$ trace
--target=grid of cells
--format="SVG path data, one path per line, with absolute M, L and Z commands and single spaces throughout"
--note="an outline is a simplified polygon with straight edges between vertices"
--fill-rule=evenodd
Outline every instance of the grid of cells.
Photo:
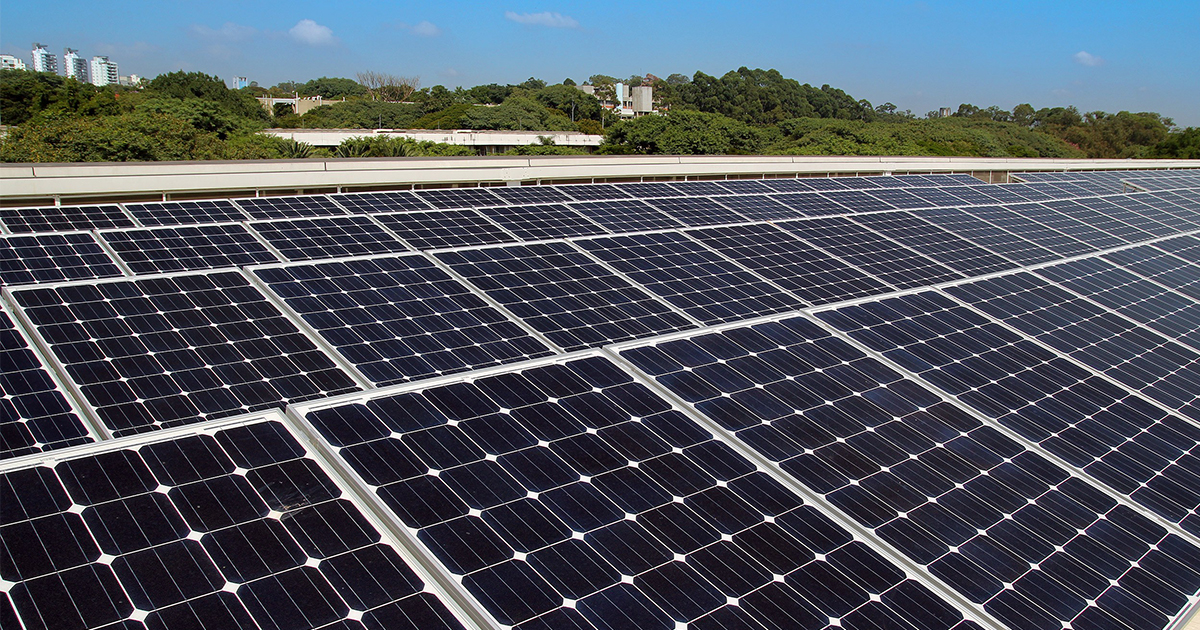
M 278 257 L 273 253 L 240 223 L 192 226 L 168 227 L 100 232 L 101 236 L 125 265 L 136 275 L 228 267 L 238 267 L 279 261 Z
M 57 386 L 38 357 L 18 330 L 7 312 L 0 309 L 0 363 L 5 367 L 0 374 L 0 459 L 4 459 L 91 442 L 88 430 L 73 410 L 64 394 Z
M 242 221 L 248 218 L 229 200 L 204 200 L 202 201 L 181 201 L 132 204 L 125 204 L 125 208 L 134 216 L 141 225 L 148 227 L 170 225 L 184 225 L 204 223 L 221 223 Z
M 346 212 L 327 197 L 323 196 L 298 196 L 294 197 L 268 197 L 237 199 L 236 203 L 253 219 L 265 220 L 288 219 L 311 217 L 344 216 Z
M 952 194 L 962 200 L 968 205 L 986 205 L 996 203 L 998 200 L 984 193 L 979 187 L 973 186 L 962 186 L 951 189 Z
M 618 276 L 567 243 L 547 243 L 439 253 L 435 256 L 564 350 L 571 351 L 695 327 L 693 323 L 644 291 Z
M 1156 197 L 1170 202 L 1181 208 L 1187 217 L 1196 217 L 1200 211 L 1200 196 L 1194 191 L 1166 191 L 1154 194 Z
M 740 195 L 722 197 L 717 200 L 722 205 L 753 221 L 769 221 L 799 218 L 800 214 L 793 209 L 780 203 L 770 196 L 764 195 L 744 194 Z
M 679 196 L 679 192 L 666 183 L 650 182 L 644 182 L 640 183 L 634 183 L 616 184 L 615 187 L 625 194 L 634 198 L 643 198 L 675 197 Z
M 1024 238 L 981 219 L 969 212 L 954 208 L 936 208 L 913 212 L 914 215 L 932 223 L 954 234 L 972 241 L 982 246 L 1022 265 L 1029 265 L 1057 259 L 1059 255 L 1052 251 Z
M 1175 247 L 1175 243 L 1188 243 L 1200 249 L 1200 242 L 1191 237 L 1181 237 L 1171 240 L 1124 250 L 1119 250 L 1103 255 L 1102 258 L 1119 265 L 1153 281 L 1200 301 L 1200 276 L 1194 262 L 1175 254 L 1169 252 L 1173 249 L 1180 251 Z
M 431 210 L 431 206 L 414 193 L 410 192 L 397 191 L 391 192 L 340 194 L 331 197 L 339 205 L 355 213 L 399 212 Z
M 914 250 L 871 231 L 845 218 L 831 217 L 781 223 L 782 227 L 812 244 L 850 263 L 872 275 L 898 288 L 910 288 L 964 277 L 962 274 Z
M 571 198 L 556 188 L 539 186 L 521 186 L 517 187 L 494 187 L 489 191 L 509 203 L 517 205 L 561 203 L 571 201 Z
M 806 216 L 817 216 L 843 214 L 851 210 L 826 197 L 815 193 L 786 193 L 772 196 L 772 199 Z
M 574 199 L 582 201 L 620 199 L 627 199 L 631 197 L 620 190 L 617 186 L 609 184 L 580 184 L 559 187 L 559 189 Z
M 0 285 L 14 285 L 121 276 L 125 275 L 89 232 L 13 235 L 0 235 Z
M 832 504 L 1012 628 L 1056 630 L 1127 623 L 1138 628 L 1164 628 L 1200 587 L 1194 567 L 1176 574 L 1200 549 L 1031 451 L 805 319 L 799 318 L 663 342 L 622 351 L 622 356 Z
M 606 233 L 605 229 L 581 214 L 561 204 L 550 204 L 530 206 L 487 208 L 478 211 L 523 240 L 537 240 L 599 234 Z
M 1060 256 L 1067 257 L 1094 252 L 1099 248 L 1030 219 L 1006 207 L 998 206 L 982 206 L 970 208 L 970 215 L 988 222 L 1051 251 Z
M 1024 197 L 1029 201 L 1042 201 L 1054 198 L 1026 184 L 1020 183 L 1012 183 L 1005 186 L 1005 189 L 1011 191 Z
M 1131 243 L 1148 240 L 1156 236 L 1134 227 L 1118 219 L 1110 209 L 1104 213 L 1074 200 L 1054 200 L 1043 202 L 1043 205 L 1080 222 L 1114 236 L 1124 243 Z M 1096 242 L 1100 247 L 1105 248 L 1110 247 L 1102 242 Z
M 729 191 L 723 187 L 718 182 L 710 181 L 687 181 L 683 182 L 672 182 L 668 185 L 681 194 L 688 196 L 700 196 L 704 197 L 713 196 L 728 195 Z
M 850 209 L 855 212 L 864 212 L 888 210 L 896 209 L 893 205 L 864 191 L 858 190 L 834 191 L 821 193 L 821 196 L 837 204 Z
M 834 623 L 851 629 L 892 623 L 932 629 L 976 627 L 940 598 L 698 426 L 604 358 L 586 358 L 416 391 L 378 394 L 362 402 L 306 411 L 307 419 L 422 542 L 501 625 L 522 628 L 720 628 L 819 629 Z
M 479 207 L 504 205 L 504 201 L 486 189 L 480 188 L 449 188 L 445 189 L 436 189 L 422 190 L 415 192 L 419 197 L 436 208 L 445 209 Z
M 688 230 L 688 234 L 714 249 L 797 295 L 810 304 L 824 304 L 892 291 L 892 287 L 849 264 L 809 245 L 777 227 L 769 225 L 745 225 L 737 226 Z
M 680 227 L 683 223 L 653 208 L 642 200 L 618 199 L 619 200 L 596 201 L 570 204 L 570 208 L 583 215 L 612 232 L 617 233 Z
M 1200 224 L 1196 222 L 1194 215 L 1191 220 L 1182 215 L 1185 211 L 1175 205 L 1148 195 L 1126 195 L 1119 198 L 1112 198 L 1115 202 L 1139 215 L 1168 226 L 1179 232 L 1195 230 Z
M 758 180 L 724 180 L 716 183 L 730 193 L 738 195 L 761 194 L 768 194 L 776 191 Z
M 548 348 L 426 258 L 417 255 L 254 269 L 254 273 L 264 282 L 373 384 L 385 385 L 486 367 L 551 354 Z
M 513 242 L 517 239 L 489 220 L 470 209 L 423 212 L 411 212 L 373 215 L 375 219 L 412 246 L 420 250 Z
M 352 216 L 261 222 L 254 222 L 249 225 L 287 260 L 292 261 L 365 255 L 409 251 L 405 245 L 369 216 Z
M 773 191 L 783 193 L 810 192 L 818 189 L 808 183 L 817 179 L 813 178 L 799 179 L 787 178 L 773 179 L 762 180 L 762 183 Z M 838 190 L 845 189 L 846 187 L 836 182 L 834 182 L 829 189 Z
M 905 209 L 922 208 L 928 207 L 929 203 L 922 199 L 903 189 L 897 188 L 890 188 L 870 191 L 870 195 L 886 203 L 895 208 Z
M 911 194 L 926 202 L 927 205 L 935 207 L 953 207 L 969 205 L 962 199 L 952 194 L 946 190 L 935 188 L 914 188 L 906 190 Z
M 1015 264 L 964 239 L 906 212 L 894 212 L 855 216 L 852 220 L 894 241 L 904 243 L 913 249 L 951 268 L 969 275 L 981 275 L 1014 268 Z
M 970 186 L 971 190 L 994 200 L 994 202 L 1005 203 L 1021 203 L 1031 200 L 1006 186 L 999 185 Z M 985 205 L 993 202 L 986 202 L 982 205 Z
M 1200 440 L 1200 429 L 1051 351 L 946 297 L 932 291 L 818 314 L 863 343 L 1041 447 L 1194 534 L 1200 531 L 1200 500 L 1195 479 L 1196 455 L 1190 453 Z
M 648 199 L 649 204 L 689 226 L 699 226 L 738 223 L 745 222 L 746 218 L 710 199 L 696 198 L 682 198 L 660 199 Z
M 0 526 L 5 554 L 3 577 L 16 614 L 27 628 L 199 628 L 297 630 L 316 628 L 462 629 L 462 625 L 397 552 L 280 422 L 266 420 L 206 434 L 154 441 L 137 447 L 115 448 L 0 473 L 0 497 L 6 502 Z
M 575 241 L 578 245 L 631 279 L 707 325 L 796 310 L 804 305 L 800 301 L 751 272 L 697 242 L 679 233 L 659 233 Z
M 1123 230 L 1129 236 L 1128 240 L 1134 242 L 1148 240 L 1147 234 L 1156 237 L 1168 236 L 1177 234 L 1179 230 L 1173 226 L 1164 224 L 1145 215 L 1134 211 L 1133 208 L 1139 206 L 1146 207 L 1142 204 L 1131 204 L 1125 199 L 1121 197 L 1095 197 L 1078 200 L 1078 203 L 1101 215 L 1100 221 L 1104 221 L 1106 225 L 1112 221 L 1118 221 L 1139 231 L 1140 233 Z M 1122 233 L 1112 230 L 1108 230 L 1116 234 Z
M 45 341 L 97 415 L 116 436 L 283 406 L 288 403 L 357 390 L 356 383 L 238 272 L 211 272 L 121 281 L 56 285 L 12 291 L 15 303 L 21 307 L 39 336 Z
M 86 230 L 134 226 L 134 222 L 117 205 L 100 205 L 96 206 L 63 206 L 28 208 L 0 208 L 0 221 L 11 233 L 24 233 L 50 231 Z

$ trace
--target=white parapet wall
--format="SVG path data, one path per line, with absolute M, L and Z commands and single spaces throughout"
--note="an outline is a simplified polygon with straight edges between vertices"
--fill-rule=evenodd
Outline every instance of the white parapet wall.
M 55 201 L 65 203 L 111 199 L 182 198 L 287 194 L 306 191 L 377 190 L 446 186 L 513 185 L 551 182 L 630 181 L 664 179 L 708 179 L 904 173 L 971 173 L 989 181 L 1005 181 L 1008 173 L 1026 171 L 1113 170 L 1200 168 L 1200 160 L 1089 160 L 927 157 L 696 156 L 534 156 L 524 157 L 391 158 L 100 163 L 46 164 L 0 164 L 0 201 L 7 206 Z
M 604 136 L 562 131 L 491 131 L 469 130 L 407 130 L 385 129 L 267 129 L 261 133 L 321 147 L 334 147 L 351 138 L 396 137 L 482 149 L 492 149 L 541 144 L 551 141 L 554 145 L 581 148 L 594 148 L 600 146 Z

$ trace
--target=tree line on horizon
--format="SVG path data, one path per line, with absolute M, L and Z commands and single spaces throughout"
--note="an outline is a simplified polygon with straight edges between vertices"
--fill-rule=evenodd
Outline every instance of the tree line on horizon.
M 0 70 L 0 123 L 8 127 L 0 142 L 0 162 L 59 162 L 461 155 L 475 155 L 469 148 L 392 138 L 355 139 L 333 149 L 318 148 L 257 133 L 267 128 L 353 128 L 572 131 L 605 135 L 600 154 L 750 154 L 1144 158 L 1200 158 L 1200 128 L 1181 129 L 1160 113 L 1082 112 L 1073 107 L 1036 108 L 1022 103 L 1009 110 L 963 104 L 947 118 L 932 112 L 921 118 L 890 103 L 875 106 L 828 85 L 816 87 L 782 76 L 778 71 L 742 68 L 717 77 L 705 73 L 635 76 L 625 79 L 593 74 L 585 81 L 598 96 L 583 93 L 571 79 L 552 85 L 533 77 L 519 84 L 488 84 L 469 88 L 419 87 L 419 78 L 368 72 L 352 78 L 331 77 L 230 90 L 218 77 L 183 71 L 162 74 L 139 88 L 96 86 L 47 73 Z M 600 105 L 600 98 L 613 99 L 615 83 L 654 86 L 655 107 L 663 113 L 625 121 Z M 330 102 L 298 116 L 286 105 L 267 112 L 256 96 L 320 96 Z M 513 149 L 514 154 L 574 154 L 580 149 L 541 144 Z

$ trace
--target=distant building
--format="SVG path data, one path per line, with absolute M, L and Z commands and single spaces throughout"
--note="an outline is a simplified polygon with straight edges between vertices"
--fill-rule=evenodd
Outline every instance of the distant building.
M 78 55 L 78 49 L 64 48 L 63 61 L 63 72 L 64 76 L 75 79 L 81 82 L 88 82 L 88 63 L 86 59 Z
M 939 109 L 939 117 L 952 117 L 953 113 L 952 109 L 948 107 L 944 107 Z
M 284 104 L 289 105 L 295 114 L 302 115 L 311 110 L 326 104 L 321 95 L 309 97 L 256 97 L 267 111 L 274 115 L 275 105 L 280 104 Z M 330 101 L 333 102 L 344 102 L 344 97 L 339 101 Z
M 115 62 L 111 62 L 107 56 L 94 56 L 91 60 L 90 72 L 93 85 L 102 86 L 119 83 L 119 77 L 118 66 Z
M 250 86 L 250 82 L 248 77 L 239 76 L 233 77 L 230 81 L 230 88 L 235 90 L 245 88 Z
M 57 74 L 58 68 L 57 57 L 49 51 L 45 44 L 37 43 L 33 43 L 32 56 L 32 69 L 36 72 L 48 72 Z
M 143 78 L 135 74 L 124 76 L 119 76 L 118 81 L 119 85 L 129 87 L 135 87 L 139 85 L 143 82 Z
M 613 100 L 602 98 L 597 94 L 595 85 L 581 85 L 576 87 L 580 90 L 599 99 L 602 108 L 613 110 L 621 117 L 638 117 L 657 112 L 654 106 L 653 87 L 647 84 L 635 87 L 628 86 L 623 83 L 615 83 L 613 87 Z
M 5 54 L 0 54 L 0 69 L 26 70 L 27 68 L 25 63 L 20 59 L 14 56 Z

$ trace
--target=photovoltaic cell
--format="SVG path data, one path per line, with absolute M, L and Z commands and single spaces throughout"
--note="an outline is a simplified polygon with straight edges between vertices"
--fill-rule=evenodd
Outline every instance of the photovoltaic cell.
M 598 234 L 605 234 L 605 229 L 581 214 L 561 204 L 531 206 L 486 208 L 479 211 L 523 240 L 539 240 Z
M 762 183 L 773 191 L 782 193 L 811 192 L 818 189 L 808 184 L 809 180 L 814 182 L 815 178 L 796 179 L 790 178 L 782 178 L 780 179 L 774 179 L 762 180 Z M 834 183 L 833 189 L 844 189 L 844 187 Z
M 817 314 L 856 339 L 1072 465 L 1079 468 L 1147 508 L 1193 533 L 1200 529 L 1200 498 L 1193 480 L 1197 456 L 1189 453 L 1200 439 L 1200 429 L 1053 352 L 940 294 L 926 292 Z
M 1121 197 L 1121 205 L 1140 215 L 1165 225 L 1169 226 L 1178 232 L 1195 230 L 1200 224 L 1182 215 L 1187 212 L 1174 204 L 1146 195 L 1133 194 Z
M 261 222 L 250 222 L 251 228 L 271 244 L 287 260 L 292 261 L 409 251 L 407 247 L 369 217 L 357 215 L 353 216 Z
M 852 212 L 866 212 L 896 209 L 893 205 L 881 199 L 861 190 L 851 190 L 849 191 L 836 191 L 819 193 L 821 196 L 847 208 Z
M 1015 234 L 974 216 L 967 211 L 954 208 L 936 208 L 914 212 L 915 215 L 937 225 L 950 232 L 979 244 L 1020 264 L 1027 265 L 1056 259 L 1061 257 L 1054 252 L 1038 245 Z
M 417 196 L 437 208 L 445 209 L 496 206 L 504 205 L 504 201 L 487 189 L 479 188 L 448 188 L 444 189 L 437 189 L 421 190 L 416 192 Z
M 546 243 L 438 253 L 436 257 L 562 348 L 571 351 L 694 327 L 691 322 L 645 292 L 617 276 L 567 243 Z
M 971 189 L 979 192 L 991 198 L 1000 203 L 1022 203 L 1030 200 L 1009 185 L 996 184 L 992 185 L 972 186 Z
M 1125 243 L 1133 243 L 1152 239 L 1155 235 L 1143 230 L 1134 227 L 1120 220 L 1117 215 L 1122 213 L 1118 208 L 1115 213 L 1112 208 L 1106 208 L 1102 211 L 1086 206 L 1079 201 L 1070 200 L 1043 201 L 1044 205 L 1087 225 L 1103 231 L 1116 237 Z
M 1037 202 L 1055 198 L 1047 194 L 1026 184 L 1018 183 L 1013 183 L 1005 185 L 1005 188 L 1023 197 L 1028 201 Z
M 87 230 L 120 227 L 133 227 L 134 223 L 117 205 L 99 205 L 97 206 L 64 206 L 29 208 L 0 208 L 0 220 L 11 233 L 21 233 L 53 231 Z
M 358 389 L 354 382 L 286 318 L 239 272 L 213 272 L 129 280 L 57 285 L 14 290 L 11 295 L 99 417 L 117 436 L 244 413 Z
M 805 190 L 825 191 L 846 190 L 851 188 L 852 178 L 833 178 L 811 177 L 807 178 L 794 180 L 770 180 L 766 183 L 774 187 L 777 182 L 788 181 L 794 181 L 803 184 Z M 785 193 L 788 189 L 786 186 L 779 189 Z
M 927 206 L 940 207 L 957 207 L 969 205 L 966 201 L 961 198 L 954 195 L 949 191 L 937 188 L 911 188 L 905 190 L 925 202 Z
M 451 574 L 455 575 L 500 625 L 521 628 L 636 628 L 645 630 L 714 627 L 823 628 L 834 622 L 848 628 L 867 627 L 876 620 L 942 630 L 964 622 L 958 611 L 722 443 L 604 358 L 590 357 L 416 390 L 387 390 L 356 402 L 299 410 Z
M 1120 235 L 1128 234 L 1128 239 L 1132 242 L 1147 240 L 1146 234 L 1159 237 L 1177 234 L 1180 230 L 1160 222 L 1134 210 L 1135 206 L 1147 209 L 1142 203 L 1133 204 L 1127 197 L 1112 196 L 1080 199 L 1076 202 L 1108 218 L 1107 221 L 1119 221 L 1122 225 L 1134 227 L 1139 232 L 1130 232 L 1128 228 L 1117 225 L 1115 229 L 1121 231 L 1107 230 L 1112 233 Z
M 339 216 L 346 215 L 346 211 L 324 196 L 295 196 L 293 197 L 265 197 L 236 199 L 235 201 L 252 219 L 267 220 L 313 217 Z
M 614 233 L 670 228 L 683 226 L 681 222 L 649 206 L 645 201 L 628 199 L 573 203 L 569 207 Z
M 930 207 L 930 203 L 918 197 L 903 189 L 897 188 L 890 188 L 870 191 L 870 195 L 886 203 L 895 208 L 908 209 Z
M 978 185 L 982 181 L 968 174 L 958 173 L 951 173 L 949 174 L 932 174 L 924 175 L 925 179 L 929 180 L 934 186 L 946 186 L 948 187 L 955 186 Z
M 240 223 L 118 230 L 101 232 L 101 237 L 134 274 L 147 274 L 241 266 L 278 262 L 278 257 L 259 241 Z
M 716 182 L 719 186 L 731 193 L 739 195 L 758 194 L 767 194 L 775 191 L 760 180 L 725 180 Z
M 906 211 L 853 216 L 852 220 L 894 241 L 906 244 L 911 248 L 951 268 L 968 275 L 983 275 L 1017 267 L 1014 263 L 921 219 Z
M 621 351 L 621 355 L 789 474 L 1011 628 L 1057 630 L 1072 624 L 1129 622 L 1138 627 L 1165 628 L 1200 586 L 1195 570 L 1175 572 L 1200 550 L 970 415 L 808 321 L 800 318 L 659 342 Z M 1146 574 L 1153 574 L 1155 589 L 1146 588 Z
M 953 195 L 963 200 L 968 205 L 987 205 L 996 203 L 999 200 L 985 193 L 981 186 L 960 186 L 950 189 Z
M 52 234 L 0 235 L 0 285 L 14 286 L 24 284 L 123 276 L 123 272 L 88 232 L 70 232 Z
M 413 192 L 396 191 L 394 192 L 385 192 L 338 194 L 330 197 L 339 205 L 355 213 L 400 212 L 430 210 L 431 206 L 425 202 Z
M 529 204 L 547 204 L 571 201 L 571 198 L 556 188 L 541 186 L 520 186 L 518 187 L 493 187 L 489 191 L 509 203 L 518 205 Z
M 1065 234 L 1094 248 L 1101 249 L 1116 247 L 1128 242 L 1098 228 L 1073 217 L 1047 205 L 1054 201 L 1039 203 L 1005 205 L 1005 208 L 1060 233 Z
M 411 212 L 373 215 L 375 219 L 412 246 L 420 250 L 514 242 L 518 240 L 492 222 L 471 209 L 423 212 Z
M 781 226 L 810 243 L 850 263 L 872 275 L 898 288 L 910 288 L 964 277 L 963 275 L 913 250 L 870 231 L 846 218 L 831 217 L 784 222 Z
M 724 224 L 745 222 L 746 218 L 710 199 L 698 198 L 685 198 L 663 199 L 647 199 L 649 204 L 689 226 L 698 226 Z
M 683 195 L 704 197 L 715 196 L 722 196 L 730 194 L 728 190 L 721 186 L 719 182 L 711 181 L 686 181 L 682 182 L 670 182 L 668 185 Z
M 88 430 L 30 345 L 16 328 L 8 312 L 0 309 L 0 363 L 5 367 L 0 374 L 0 460 L 86 443 L 93 441 Z M 8 512 L 7 506 L 0 512 Z
M 1119 265 L 1155 282 L 1179 292 L 1195 300 L 1200 300 L 1200 275 L 1193 261 L 1168 252 L 1173 243 L 1181 241 L 1190 241 L 1195 247 L 1200 248 L 1200 242 L 1190 237 L 1181 237 L 1167 241 L 1163 241 L 1151 246 L 1147 245 L 1125 250 L 1120 250 L 1103 255 L 1104 259 Z
M 645 199 L 663 197 L 675 197 L 680 196 L 679 192 L 666 183 L 652 182 L 645 182 L 643 183 L 633 183 L 615 184 L 614 186 L 623 193 L 634 198 Z
M 576 200 L 584 201 L 595 200 L 624 199 L 630 198 L 630 196 L 621 191 L 617 186 L 609 184 L 577 184 L 573 185 L 560 186 L 558 189 Z
M 770 196 L 743 194 L 745 195 L 730 196 L 718 198 L 720 204 L 754 221 L 767 221 L 799 218 L 802 214 L 780 203 Z
M 849 212 L 848 208 L 825 196 L 814 193 L 791 193 L 775 195 L 771 198 L 807 216 L 816 216 L 842 214 Z
M 385 385 L 485 367 L 551 354 L 550 349 L 423 256 L 411 255 L 253 269 L 255 274 L 374 384 Z
M 868 275 L 861 270 L 805 243 L 789 233 L 774 226 L 762 224 L 689 230 L 688 234 L 793 293 L 812 304 L 823 304 L 892 291 L 892 287 Z
M 1002 206 L 978 206 L 966 211 L 972 216 L 979 218 L 1030 241 L 1063 257 L 1073 256 L 1096 251 L 1097 247 L 1074 238 Z
M 713 324 L 795 310 L 804 306 L 798 299 L 771 285 L 759 277 L 704 246 L 678 233 L 659 233 L 575 241 L 578 245 L 638 283 L 705 324 Z
M 184 225 L 204 223 L 222 223 L 243 221 L 248 218 L 230 200 L 205 200 L 203 201 L 182 201 L 133 204 L 125 204 L 125 207 L 142 226 Z
M 463 628 L 456 618 L 340 488 L 274 415 L 217 430 L 212 434 L 180 436 L 134 445 L 126 441 L 57 461 L 0 471 L 0 496 L 5 503 L 0 532 L 5 555 L 2 571 L 16 614 L 28 628 L 218 628 L 234 630 L 386 627 L 392 629 Z

